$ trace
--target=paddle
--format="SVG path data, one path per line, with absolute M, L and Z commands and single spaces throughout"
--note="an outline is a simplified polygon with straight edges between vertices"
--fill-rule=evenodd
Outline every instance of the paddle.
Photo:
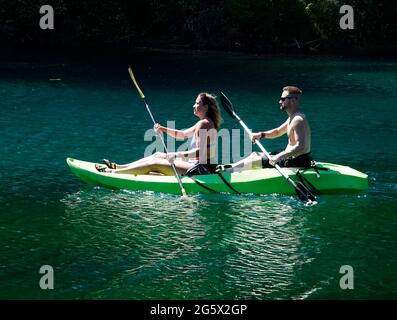
M 129 66 L 128 71 L 133 82 L 136 88 L 144 103 L 149 114 L 154 125 L 157 123 L 154 118 L 149 106 L 146 100 L 145 96 L 139 86 L 133 74 L 131 67 L 130 68 Z M 174 174 L 177 179 L 179 186 L 181 190 L 182 196 L 187 196 L 186 192 L 184 188 L 181 180 L 176 169 L 175 165 L 173 161 L 169 160 L 171 166 L 173 170 Z M 166 153 L 168 154 L 168 151 L 165 143 L 163 139 L 162 135 L 158 134 L 159 137 L 164 148 Z
M 296 192 L 300 200 L 306 203 L 311 204 L 316 201 L 316 198 L 302 183 L 293 181 L 281 168 L 278 164 L 273 165 L 283 177 L 292 185 Z M 252 132 L 251 131 L 236 113 L 232 104 L 223 92 L 221 92 L 221 103 L 225 110 L 232 118 L 237 120 L 249 135 L 252 136 Z M 271 160 L 271 156 L 257 139 L 255 142 L 264 154 Z

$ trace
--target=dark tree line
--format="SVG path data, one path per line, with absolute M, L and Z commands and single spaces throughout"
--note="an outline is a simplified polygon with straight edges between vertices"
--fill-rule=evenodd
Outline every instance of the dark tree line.
M 110 1 L 90 0 L 0 0 L 0 39 L 2 48 L 25 48 L 71 50 L 75 48 L 108 49 L 133 49 L 138 47 L 182 48 L 191 49 L 240 51 L 264 53 L 296 51 L 333 52 L 397 52 L 396 6 L 392 1 L 358 0 L 210 0 L 114 0 Z M 55 30 L 40 30 L 39 25 L 39 8 L 46 4 L 52 5 L 55 12 Z M 355 30 L 342 30 L 339 26 L 340 15 L 339 8 L 344 4 L 352 5 L 354 12 Z

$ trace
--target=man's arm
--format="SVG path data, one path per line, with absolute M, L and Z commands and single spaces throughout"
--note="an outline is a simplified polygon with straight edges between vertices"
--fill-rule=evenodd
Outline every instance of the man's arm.
M 262 132 L 255 133 L 254 132 L 252 136 L 253 140 L 262 138 L 266 138 L 271 139 L 279 137 L 287 133 L 288 123 L 289 119 L 287 119 L 282 125 L 277 128 L 270 130 Z

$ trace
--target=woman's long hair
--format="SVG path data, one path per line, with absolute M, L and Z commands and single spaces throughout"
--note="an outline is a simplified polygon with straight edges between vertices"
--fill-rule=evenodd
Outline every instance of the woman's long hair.
M 208 110 L 207 113 L 208 117 L 210 117 L 214 124 L 216 129 L 220 129 L 219 128 L 223 120 L 221 116 L 220 108 L 219 107 L 216 100 L 216 97 L 208 93 L 204 92 L 198 95 L 200 98 L 203 104 L 208 106 Z

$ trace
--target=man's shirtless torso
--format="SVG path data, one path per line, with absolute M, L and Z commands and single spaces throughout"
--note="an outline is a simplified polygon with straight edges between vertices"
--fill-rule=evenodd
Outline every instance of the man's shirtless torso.
M 298 140 L 302 146 L 302 154 L 309 153 L 311 150 L 311 130 L 308 122 L 304 114 L 300 112 L 298 112 L 290 116 L 286 122 L 287 126 L 288 144 L 285 150 L 288 153 L 296 144 Z

